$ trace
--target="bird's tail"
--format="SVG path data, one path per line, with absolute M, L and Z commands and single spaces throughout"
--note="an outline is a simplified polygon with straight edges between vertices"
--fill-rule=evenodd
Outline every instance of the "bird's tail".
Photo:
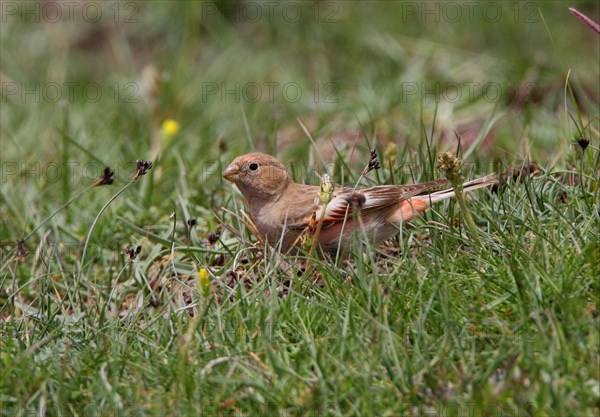
M 522 182 L 527 178 L 541 175 L 543 171 L 540 166 L 533 162 L 528 162 L 520 165 L 515 165 L 510 167 L 500 175 L 495 173 L 480 177 L 464 183 L 463 188 L 464 192 L 470 192 L 482 188 L 491 187 L 495 190 L 511 177 L 515 181 Z M 443 190 L 433 192 L 429 194 L 420 195 L 412 198 L 428 204 L 440 201 L 453 197 L 455 193 L 451 187 Z
M 455 192 L 453 188 L 448 188 L 437 191 L 431 191 L 431 187 L 444 183 L 439 180 L 436 182 L 432 182 L 430 187 L 423 188 L 421 183 L 418 189 L 414 190 L 415 194 L 407 196 L 400 206 L 399 210 L 390 218 L 392 222 L 402 223 L 410 221 L 418 213 L 426 211 L 432 204 L 455 196 Z M 501 186 L 504 181 L 511 177 L 515 180 L 522 180 L 527 177 L 533 175 L 539 175 L 542 171 L 540 167 L 534 163 L 530 163 L 525 165 L 511 167 L 506 171 L 500 175 L 494 173 L 474 179 L 463 184 L 463 191 L 468 192 L 483 188 L 492 187 L 496 189 Z
M 483 188 L 490 187 L 499 183 L 498 176 L 496 173 L 488 175 L 463 183 L 463 191 L 468 192 Z M 455 193 L 453 188 L 448 188 L 443 190 L 433 192 L 429 194 L 412 197 L 413 200 L 420 200 L 429 204 L 437 202 L 454 197 Z

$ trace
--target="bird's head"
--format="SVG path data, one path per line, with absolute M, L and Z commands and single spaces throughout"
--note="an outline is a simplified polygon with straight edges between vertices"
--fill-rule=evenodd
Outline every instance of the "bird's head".
M 224 178 L 236 184 L 246 199 L 250 201 L 254 198 L 262 200 L 269 200 L 278 197 L 285 189 L 291 181 L 291 179 L 285 166 L 273 156 L 261 153 L 251 153 L 235 158 L 222 174 Z

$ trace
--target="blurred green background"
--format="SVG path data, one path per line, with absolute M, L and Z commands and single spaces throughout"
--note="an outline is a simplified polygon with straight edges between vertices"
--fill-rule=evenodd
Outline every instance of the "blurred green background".
M 61 161 L 61 128 L 86 150 L 113 167 L 161 154 L 162 158 L 176 157 L 195 176 L 205 161 L 221 161 L 224 148 L 234 154 L 256 149 L 276 153 L 282 157 L 307 158 L 310 142 L 297 120 L 302 121 L 328 160 L 335 157 L 330 140 L 342 150 L 375 142 L 417 145 L 423 126 L 436 129 L 434 139 L 456 144 L 456 134 L 463 135 L 463 145 L 471 142 L 488 119 L 499 117 L 477 155 L 510 160 L 531 156 L 536 160 L 559 162 L 576 132 L 566 124 L 564 87 L 568 71 L 582 110 L 590 115 L 597 128 L 599 36 L 568 12 L 567 6 L 574 6 L 598 21 L 597 1 L 561 2 L 289 2 L 103 2 L 95 3 L 42 2 L 9 2 L 2 3 L 1 51 L 3 160 L 30 164 Z M 172 118 L 182 127 L 172 142 L 159 140 L 161 123 Z M 173 178 L 167 173 L 156 185 L 162 192 L 172 190 Z M 91 161 L 88 155 L 74 148 L 68 157 L 77 162 Z M 219 180 L 218 174 L 198 176 L 212 188 Z
M 597 265 L 598 149 L 600 82 L 600 36 L 567 11 L 572 5 L 598 23 L 600 10 L 598 1 L 407 2 L 395 1 L 104 1 L 49 1 L 21 2 L 2 0 L 0 7 L 0 129 L 2 174 L 0 207 L 2 356 L 0 416 L 4 405 L 35 408 L 46 397 L 80 411 L 89 402 L 121 404 L 124 397 L 153 415 L 195 413 L 200 401 L 229 405 L 246 401 L 255 415 L 293 400 L 298 416 L 307 400 L 331 405 L 332 415 L 385 414 L 405 400 L 406 413 L 433 398 L 439 404 L 500 404 L 508 415 L 524 415 L 533 403 L 541 415 L 598 415 Z M 532 158 L 546 169 L 548 186 L 516 187 L 497 199 L 480 192 L 471 206 L 489 243 L 476 257 L 469 242 L 455 226 L 456 211 L 444 209 L 398 238 L 395 255 L 370 264 L 319 265 L 326 287 L 300 280 L 282 297 L 279 285 L 290 278 L 248 242 L 255 238 L 236 217 L 222 214 L 225 206 L 240 216 L 241 199 L 219 173 L 237 155 L 254 150 L 269 152 L 304 169 L 309 164 L 336 163 L 335 181 L 354 184 L 372 146 L 398 164 L 373 174 L 384 183 L 436 178 L 431 157 L 441 150 L 462 150 L 470 177 Z M 185 305 L 200 297 L 195 293 L 183 302 L 183 277 L 196 277 L 195 265 L 210 268 L 214 295 L 203 317 L 216 333 L 204 331 Z M 135 160 L 154 160 L 150 173 L 99 212 L 135 172 Z M 232 222 L 246 240 L 225 229 L 220 244 L 208 245 L 206 236 L 218 226 L 213 212 Z M 116 172 L 117 184 L 85 192 L 107 165 Z M 49 243 L 66 246 L 47 266 L 39 264 Z M 125 259 L 123 245 L 143 246 L 138 264 Z M 234 368 L 217 367 L 212 360 L 240 353 Z M 91 236 L 86 266 L 80 264 L 86 234 Z M 576 142 L 582 135 L 591 141 L 586 154 Z M 314 182 L 317 178 L 301 170 L 296 179 Z M 534 329 L 535 344 L 518 336 Z M 15 242 L 33 231 L 20 250 Z M 173 210 L 179 215 L 176 227 L 168 216 Z M 263 339 L 262 326 L 275 329 Z

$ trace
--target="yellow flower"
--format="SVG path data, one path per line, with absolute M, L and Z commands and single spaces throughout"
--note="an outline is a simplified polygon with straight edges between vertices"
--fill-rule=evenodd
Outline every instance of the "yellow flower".
M 208 296 L 210 292 L 210 278 L 208 273 L 206 269 L 205 268 L 201 268 L 198 273 L 197 278 L 199 287 L 204 297 Z
M 169 139 L 176 135 L 179 131 L 181 127 L 179 123 L 175 120 L 171 119 L 166 119 L 162 124 L 161 128 L 161 132 Z

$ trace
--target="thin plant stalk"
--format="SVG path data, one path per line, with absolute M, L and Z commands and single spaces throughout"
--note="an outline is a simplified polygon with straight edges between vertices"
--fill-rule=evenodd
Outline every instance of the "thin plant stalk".
M 98 213 L 95 218 L 86 237 L 83 250 L 82 256 L 80 262 L 80 272 L 82 270 L 90 240 L 92 234 L 95 229 L 101 215 L 116 198 L 121 194 L 132 184 L 137 180 L 134 178 L 124 186 L 107 201 Z
M 92 184 L 71 198 L 60 207 L 43 220 L 43 221 L 21 240 L 25 241 L 31 237 L 34 234 L 57 214 L 92 188 L 93 188 L 97 185 Z
M 478 230 L 468 209 L 465 201 L 463 189 L 464 176 L 462 174 L 462 170 L 463 162 L 457 157 L 449 152 L 439 154 L 436 165 L 438 169 L 444 172 L 446 177 L 451 184 L 454 191 L 455 197 L 459 205 L 466 226 L 472 238 L 478 246 L 481 246 Z

